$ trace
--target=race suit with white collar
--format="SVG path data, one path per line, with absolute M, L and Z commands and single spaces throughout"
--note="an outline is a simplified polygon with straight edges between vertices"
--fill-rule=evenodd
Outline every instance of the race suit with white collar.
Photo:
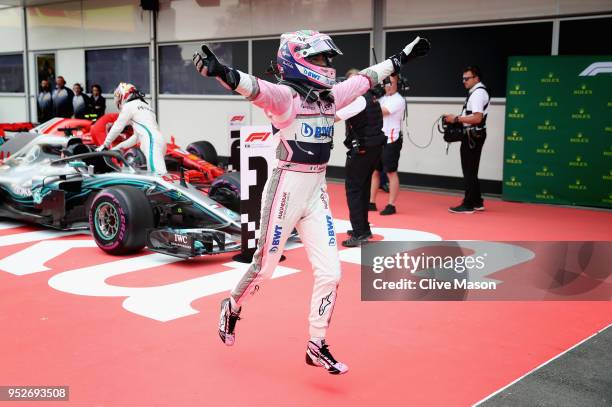
M 109 131 L 104 143 L 106 147 L 110 146 L 128 124 L 133 127 L 134 133 L 130 138 L 115 146 L 113 150 L 123 149 L 132 147 L 139 143 L 140 149 L 146 158 L 147 166 L 148 171 L 161 175 L 166 174 L 167 172 L 164 159 L 166 153 L 167 143 L 158 126 L 155 113 L 151 107 L 145 102 L 139 99 L 135 99 L 123 104 L 120 114 Z

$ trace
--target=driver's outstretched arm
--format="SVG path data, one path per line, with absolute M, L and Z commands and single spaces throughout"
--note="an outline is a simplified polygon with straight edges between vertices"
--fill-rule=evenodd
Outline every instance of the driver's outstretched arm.
M 424 38 L 416 37 L 413 41 L 404 47 L 400 52 L 381 62 L 360 71 L 359 75 L 355 75 L 344 81 L 334 85 L 333 91 L 336 102 L 336 108 L 340 109 L 349 104 L 356 98 L 364 93 L 371 87 L 375 86 L 393 73 L 399 73 L 402 66 L 413 59 L 424 56 L 430 51 L 430 44 L 428 40 Z
M 294 94 L 287 86 L 275 84 L 260 80 L 254 76 L 240 71 L 232 67 L 226 66 L 221 62 L 205 43 L 202 47 L 202 53 L 196 52 L 193 57 L 193 61 L 196 68 L 201 75 L 207 77 L 214 77 L 226 88 L 237 92 L 249 100 L 255 105 L 263 109 L 276 125 L 292 120 L 293 102 Z
M 114 140 L 120 135 L 122 131 L 129 123 L 133 115 L 133 111 L 130 107 L 130 104 L 125 104 L 122 109 L 117 119 L 112 126 L 108 133 L 102 146 L 103 147 L 108 149 L 111 145 Z
M 133 147 L 137 144 L 139 140 L 137 135 L 135 134 L 134 134 L 126 140 L 113 147 L 112 150 L 119 150 Z

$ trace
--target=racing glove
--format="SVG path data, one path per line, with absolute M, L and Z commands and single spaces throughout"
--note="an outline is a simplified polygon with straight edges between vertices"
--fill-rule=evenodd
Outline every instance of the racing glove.
M 240 75 L 238 71 L 221 63 L 214 53 L 210 49 L 206 44 L 201 45 L 202 53 L 197 52 L 193 54 L 193 61 L 196 69 L 202 76 L 209 77 L 215 77 L 222 82 L 222 84 L 232 90 L 236 90 L 240 81 Z
M 427 39 L 423 38 L 417 36 L 413 41 L 406 46 L 403 50 L 389 58 L 393 64 L 395 72 L 399 73 L 401 65 L 405 64 L 409 61 L 427 55 L 431 47 L 430 43 Z
M 104 150 L 107 149 L 106 145 L 104 144 L 100 146 L 95 149 L 96 152 L 99 152 Z

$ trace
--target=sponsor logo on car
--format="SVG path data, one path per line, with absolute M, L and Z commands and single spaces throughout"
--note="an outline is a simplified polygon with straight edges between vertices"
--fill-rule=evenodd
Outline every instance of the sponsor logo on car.
M 11 188 L 14 194 L 19 196 L 28 197 L 32 197 L 31 182 L 29 186 L 24 186 L 16 184 L 11 185 Z
M 180 176 L 176 174 L 167 174 L 162 176 L 162 179 L 168 182 L 174 183 L 175 182 L 180 181 Z

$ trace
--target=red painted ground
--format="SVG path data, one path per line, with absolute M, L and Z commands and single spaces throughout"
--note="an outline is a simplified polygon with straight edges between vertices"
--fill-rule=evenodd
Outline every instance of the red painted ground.
M 123 310 L 121 298 L 78 296 L 57 291 L 47 285 L 48 278 L 67 270 L 118 260 L 92 248 L 78 248 L 45 264 L 52 270 L 20 277 L 0 271 L 0 385 L 70 385 L 71 403 L 47 403 L 43 405 L 107 406 L 332 405 L 462 406 L 472 404 L 612 322 L 611 302 L 408 302 L 368 303 L 360 301 L 359 266 L 343 263 L 344 276 L 329 338 L 333 353 L 352 368 L 348 374 L 337 378 L 303 362 L 307 327 L 306 318 L 312 278 L 308 271 L 270 281 L 245 307 L 243 320 L 239 322 L 237 344 L 231 349 L 221 344 L 216 333 L 219 301 L 226 293 L 200 298 L 191 304 L 200 313 L 163 323 Z M 402 227 L 435 233 L 446 239 L 531 240 L 612 240 L 612 213 L 608 212 L 488 201 L 486 214 L 452 215 L 445 210 L 458 202 L 458 197 L 402 191 L 397 216 L 384 217 L 375 214 L 371 220 L 378 227 Z M 222 270 L 229 255 L 175 264 L 113 277 L 107 282 L 128 287 L 152 286 L 191 279 Z M 342 185 L 330 185 L 336 218 L 348 219 Z M 302 248 L 293 251 L 283 266 L 309 270 Z M 0 259 L 31 244 L 0 247 Z M 387 194 L 380 194 L 378 206 L 382 209 Z M 13 233 L 38 229 L 22 227 Z M 80 236 L 63 239 L 84 239 Z

